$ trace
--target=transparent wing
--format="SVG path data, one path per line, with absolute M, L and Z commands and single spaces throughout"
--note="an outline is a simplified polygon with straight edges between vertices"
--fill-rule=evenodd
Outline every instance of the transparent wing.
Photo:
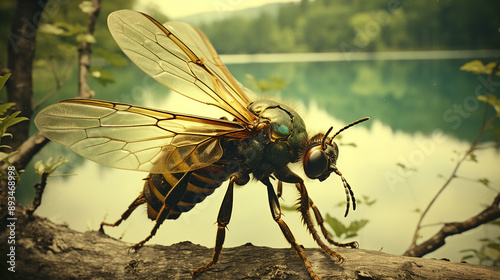
M 109 29 L 114 39 L 123 51 L 139 68 L 165 86 L 192 99 L 211 105 L 216 106 L 229 113 L 240 121 L 250 125 L 256 121 L 256 116 L 246 109 L 251 101 L 245 93 L 248 89 L 242 87 L 230 73 L 222 62 L 209 40 L 200 30 L 188 24 L 179 22 L 169 22 L 163 25 L 147 15 L 138 12 L 127 10 L 120 10 L 110 14 L 108 18 Z
M 160 173 L 167 171 L 174 173 L 198 169 L 209 165 L 221 158 L 223 152 L 219 141 L 222 136 L 241 137 L 246 137 L 243 125 L 237 122 L 180 114 L 124 104 L 92 100 L 82 100 L 74 99 L 59 102 L 45 108 L 36 116 L 35 123 L 40 132 L 52 141 L 66 146 L 82 156 L 101 164 L 115 168 Z

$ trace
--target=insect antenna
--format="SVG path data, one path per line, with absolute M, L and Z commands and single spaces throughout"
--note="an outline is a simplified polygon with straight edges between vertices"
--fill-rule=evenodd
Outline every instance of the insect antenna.
M 342 175 L 341 178 L 345 189 L 346 195 L 347 204 L 346 207 L 346 211 L 344 217 L 345 217 L 348 215 L 350 203 L 350 198 L 352 199 L 353 205 L 353 210 L 356 210 L 356 203 L 355 199 L 354 194 L 350 186 L 346 180 Z
M 365 117 L 365 118 L 360 119 L 349 124 L 340 129 L 339 131 L 334 134 L 330 141 L 330 145 L 332 143 L 334 138 L 343 131 L 355 125 L 365 121 L 369 119 L 369 117 Z M 327 133 L 327 135 L 329 131 L 330 132 L 331 128 Z M 326 136 L 325 134 L 325 138 L 326 140 Z
M 324 149 L 326 149 L 326 141 L 328 134 L 332 131 L 333 127 L 333 126 L 329 128 L 329 129 L 324 136 L 321 143 L 321 147 Z

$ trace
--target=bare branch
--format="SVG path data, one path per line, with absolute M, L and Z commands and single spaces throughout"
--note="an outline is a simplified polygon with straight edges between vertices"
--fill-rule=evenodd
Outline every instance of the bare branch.
M 35 104 L 33 106 L 33 111 L 35 110 L 51 97 L 57 93 L 64 84 L 68 78 L 71 69 L 73 65 L 73 60 L 70 60 L 66 65 L 65 69 L 61 78 L 59 79 L 57 78 L 57 74 L 53 74 L 56 78 L 56 87 L 39 101 Z
M 40 206 L 42 199 L 43 193 L 47 183 L 47 179 L 50 173 L 44 172 L 41 177 L 41 178 L 40 182 L 35 184 L 34 186 L 36 190 L 35 198 L 34 199 L 32 203 L 26 208 L 26 212 L 29 216 L 33 215 L 34 211 Z
M 448 178 L 443 185 L 432 199 L 425 209 L 422 213 L 417 224 L 410 246 L 407 250 L 405 254 L 413 256 L 424 256 L 422 255 L 417 255 L 409 254 L 416 248 L 421 245 L 417 245 L 417 239 L 420 235 L 418 233 L 423 226 L 422 225 L 423 220 L 426 215 L 437 199 L 444 190 L 457 176 L 457 172 L 460 167 L 470 154 L 476 150 L 479 142 L 482 137 L 487 130 L 491 127 L 494 121 L 498 119 L 496 114 L 487 120 L 487 112 L 490 105 L 486 102 L 485 107 L 483 114 L 483 118 L 480 130 L 474 141 L 469 148 L 464 154 L 457 162 L 453 170 Z M 492 77 L 496 72 L 500 66 L 500 62 L 498 62 L 495 67 L 495 68 L 489 76 L 488 79 L 488 92 L 490 95 L 492 91 L 491 87 Z M 433 248 L 429 248 L 428 253 L 440 247 L 444 244 L 444 238 L 442 243 L 436 243 L 431 240 L 436 237 L 436 235 L 422 244 L 429 244 L 428 241 L 438 247 Z M 421 252 L 425 254 L 424 251 Z
M 418 245 L 412 246 L 403 254 L 406 256 L 420 257 L 437 249 L 445 244 L 445 238 L 452 235 L 459 234 L 496 219 L 500 218 L 500 210 L 499 206 L 500 200 L 500 192 L 495 198 L 491 205 L 481 212 L 465 221 L 461 222 L 445 223 L 441 230 L 426 241 Z

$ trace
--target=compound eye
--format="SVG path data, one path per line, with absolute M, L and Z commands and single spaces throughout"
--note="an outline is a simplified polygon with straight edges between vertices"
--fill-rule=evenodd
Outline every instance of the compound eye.
M 304 169 L 306 174 L 309 178 L 314 179 L 320 177 L 323 173 L 327 171 L 328 167 L 328 157 L 326 153 L 321 149 L 321 146 L 316 146 L 309 150 L 306 155 L 304 159 Z

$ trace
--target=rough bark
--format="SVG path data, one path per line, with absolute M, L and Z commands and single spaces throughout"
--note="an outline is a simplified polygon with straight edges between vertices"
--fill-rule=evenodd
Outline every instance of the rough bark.
M 191 279 L 191 271 L 211 259 L 213 249 L 186 242 L 175 244 L 171 246 L 147 245 L 135 253 L 129 250 L 131 244 L 117 240 L 95 231 L 81 233 L 70 229 L 66 226 L 54 224 L 46 219 L 35 216 L 29 218 L 19 206 L 16 210 L 15 231 L 15 245 L 9 245 L 5 237 L 1 242 L 2 258 L 6 257 L 11 250 L 10 246 L 15 246 L 15 272 L 10 272 L 7 268 L 11 265 L 6 261 L 2 261 L 1 279 L 187 279 Z M 335 249 L 345 257 L 345 262 L 340 264 L 324 254 L 319 248 L 305 249 L 316 273 L 323 279 L 500 279 L 500 268 L 445 261 L 398 256 L 370 250 L 339 248 Z M 200 275 L 197 279 L 308 279 L 308 274 L 302 262 L 293 250 L 288 248 L 277 249 L 246 244 L 238 247 L 224 249 L 220 261 L 210 270 Z M 1 236 L 9 237 L 11 228 L 3 229 Z

